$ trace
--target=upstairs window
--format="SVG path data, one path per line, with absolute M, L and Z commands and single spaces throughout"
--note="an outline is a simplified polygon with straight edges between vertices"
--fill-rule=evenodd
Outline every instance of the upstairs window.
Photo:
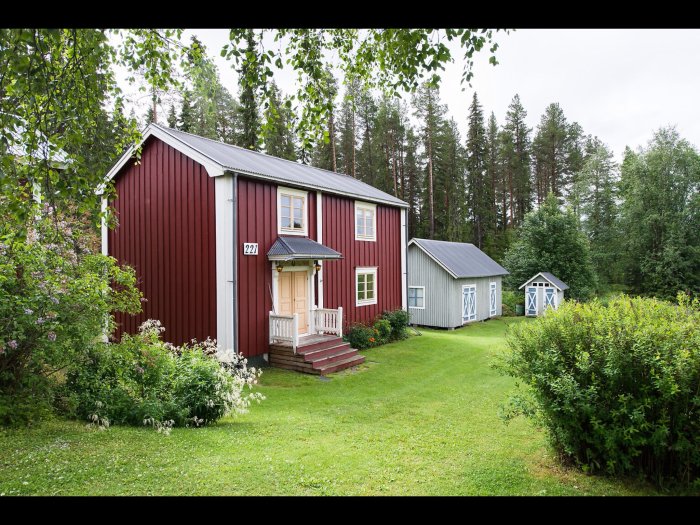
M 278 233 L 282 234 L 307 235 L 307 192 L 288 188 L 278 187 Z
M 355 240 L 366 241 L 376 241 L 376 205 L 357 201 L 355 201 Z

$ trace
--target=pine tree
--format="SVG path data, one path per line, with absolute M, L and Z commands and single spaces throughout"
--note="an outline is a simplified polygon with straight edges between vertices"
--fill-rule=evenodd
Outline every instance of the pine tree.
M 531 208 L 531 171 L 530 164 L 531 152 L 530 135 L 531 129 L 527 127 L 525 121 L 527 113 L 521 103 L 519 96 L 516 94 L 508 108 L 504 129 L 507 133 L 503 138 L 512 141 L 512 145 L 503 149 L 509 156 L 506 160 L 508 164 L 507 174 L 508 184 L 509 217 L 511 225 L 521 225 L 525 215 Z
M 182 105 L 178 121 L 178 129 L 187 132 L 192 133 L 194 128 L 194 119 L 192 103 L 192 92 L 186 89 L 183 94 Z
M 420 199 L 421 189 L 423 185 L 422 177 L 422 173 L 418 165 L 417 152 L 418 144 L 418 140 L 412 128 L 409 128 L 407 132 L 406 152 L 405 156 L 404 165 L 405 180 L 406 190 L 404 199 L 409 203 L 408 218 L 409 239 L 419 234 L 420 213 L 421 203 Z
M 588 140 L 582 169 L 577 174 L 575 188 L 571 193 L 577 197 L 573 199 L 578 207 L 579 216 L 582 220 L 582 228 L 589 238 L 592 256 L 597 272 L 602 281 L 609 283 L 621 282 L 620 255 L 621 240 L 618 231 L 619 215 L 616 203 L 618 196 L 617 186 L 618 182 L 617 167 L 611 151 L 596 137 Z M 575 209 L 572 201 L 572 209 Z
M 484 247 L 485 238 L 492 232 L 491 226 L 493 222 L 491 215 L 493 207 L 493 198 L 491 192 L 492 183 L 488 178 L 487 164 L 488 160 L 488 147 L 483 112 L 476 93 L 474 93 L 469 115 L 469 125 L 466 150 L 466 164 L 468 183 L 469 204 L 473 226 L 472 230 L 473 234 L 472 241 L 480 250 Z
M 356 108 L 361 89 L 359 80 L 355 78 L 346 78 L 345 85 L 345 91 L 339 117 L 338 128 L 339 143 L 338 156 L 339 171 L 357 178 L 357 145 L 358 141 Z
M 415 113 L 420 122 L 419 134 L 424 147 L 424 157 L 426 162 L 425 195 L 424 205 L 427 209 L 427 224 L 424 230 L 429 238 L 434 239 L 436 234 L 434 182 L 435 138 L 440 124 L 446 111 L 445 107 L 439 103 L 439 92 L 438 88 L 427 83 L 421 86 L 413 99 Z
M 177 126 L 177 116 L 174 104 L 171 104 L 167 120 L 168 127 L 172 128 L 176 128 Z
M 295 136 L 291 128 L 292 126 L 293 115 L 290 108 L 287 104 L 288 100 L 283 100 L 281 93 L 275 82 L 271 82 L 269 100 L 269 105 L 264 113 L 263 139 L 266 153 L 271 155 L 289 160 L 296 160 Z
M 357 101 L 356 113 L 357 117 L 358 130 L 361 142 L 356 155 L 357 162 L 356 166 L 358 178 L 363 181 L 371 185 L 376 185 L 376 179 L 375 166 L 377 163 L 375 149 L 376 149 L 372 139 L 375 133 L 375 127 L 378 109 L 376 101 L 370 91 L 363 87 L 360 91 Z
M 541 118 L 533 144 L 533 153 L 535 160 L 535 171 L 536 191 L 538 204 L 542 202 L 547 194 L 551 192 L 558 197 L 564 197 L 573 182 L 573 174 L 580 170 L 582 157 L 580 143 L 582 135 L 581 127 L 576 123 L 568 123 L 561 108 L 558 103 L 552 103 L 546 109 Z
M 311 165 L 335 172 L 337 171 L 337 136 L 335 126 L 335 100 L 338 91 L 337 86 L 337 82 L 331 71 L 326 71 L 324 77 L 324 86 L 325 94 L 327 98 L 326 102 L 329 108 L 329 116 L 326 130 L 323 137 L 317 142 L 316 146 L 311 154 Z
M 436 238 L 450 241 L 465 242 L 472 234 L 469 230 L 467 222 L 468 207 L 466 194 L 465 152 L 461 144 L 461 139 L 457 125 L 453 118 L 448 121 L 441 120 L 434 139 L 434 166 L 435 210 Z
M 251 74 L 256 75 L 250 70 L 256 70 L 260 68 L 257 62 L 250 62 L 247 58 L 244 59 L 240 70 L 238 71 L 240 91 L 239 97 L 240 103 L 239 116 L 241 123 L 241 128 L 239 137 L 237 142 L 239 146 L 255 150 L 259 150 L 258 137 L 261 127 L 258 109 L 258 104 L 255 87 L 244 80 Z M 254 39 L 255 35 L 253 29 L 248 29 L 246 37 L 247 47 L 245 53 L 246 57 L 255 56 L 255 52 L 256 44 Z

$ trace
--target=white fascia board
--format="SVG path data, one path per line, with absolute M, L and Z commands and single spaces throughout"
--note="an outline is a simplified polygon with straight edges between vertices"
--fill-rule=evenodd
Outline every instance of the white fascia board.
M 165 130 L 153 124 L 149 124 L 143 133 L 141 142 L 136 146 L 131 146 L 107 174 L 105 178 L 105 182 L 113 179 L 132 157 L 137 148 L 140 148 L 149 137 L 154 136 L 186 155 L 205 167 L 207 172 L 210 177 L 216 177 L 223 176 L 226 170 L 221 164 L 188 145 L 179 140 Z M 104 188 L 104 183 L 98 188 L 98 192 L 102 192 Z
M 407 210 L 402 208 L 400 211 L 401 217 L 400 225 L 401 231 L 401 269 L 402 309 L 407 311 L 407 232 Z
M 541 277 L 548 282 L 559 291 L 564 291 L 549 279 L 541 272 L 539 272 L 531 278 L 518 288 L 518 289 L 522 289 L 523 288 L 530 283 L 535 279 L 538 277 Z

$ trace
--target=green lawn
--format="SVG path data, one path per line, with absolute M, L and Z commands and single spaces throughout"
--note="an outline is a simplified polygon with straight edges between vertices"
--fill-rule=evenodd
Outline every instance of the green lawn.
M 79 422 L 48 422 L 34 429 L 0 430 L 0 494 L 199 494 L 234 495 L 251 494 L 416 494 L 607 495 L 655 493 L 650 487 L 591 476 L 558 466 L 545 444 L 544 435 L 523 418 L 506 425 L 497 416 L 498 406 L 512 389 L 514 383 L 488 367 L 493 355 L 502 348 L 507 325 L 521 320 L 511 319 L 481 323 L 454 331 L 423 330 L 422 336 L 364 352 L 368 362 L 359 370 L 339 373 L 326 380 L 277 369 L 266 369 L 261 388 L 268 400 L 251 408 L 251 413 L 202 429 L 176 429 L 167 437 L 149 429 L 114 427 L 102 432 L 88 429 Z

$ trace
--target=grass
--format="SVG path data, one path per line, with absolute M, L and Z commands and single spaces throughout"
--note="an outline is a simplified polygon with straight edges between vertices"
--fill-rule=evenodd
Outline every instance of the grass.
M 88 429 L 81 422 L 50 421 L 37 428 L 0 430 L 0 494 L 168 494 L 257 495 L 261 494 L 342 495 L 436 494 L 453 495 L 619 495 L 656 493 L 646 485 L 591 476 L 559 466 L 546 446 L 544 434 L 522 418 L 505 425 L 497 416 L 498 407 L 514 387 L 511 379 L 500 376 L 488 366 L 494 354 L 503 348 L 504 335 L 509 324 L 528 321 L 514 318 L 475 324 L 455 331 L 422 330 L 424 335 L 364 352 L 368 362 L 358 370 L 335 374 L 327 380 L 276 369 L 265 370 L 261 389 L 268 398 L 245 415 L 203 429 L 175 429 L 169 437 L 145 428 L 113 427 L 104 432 Z

